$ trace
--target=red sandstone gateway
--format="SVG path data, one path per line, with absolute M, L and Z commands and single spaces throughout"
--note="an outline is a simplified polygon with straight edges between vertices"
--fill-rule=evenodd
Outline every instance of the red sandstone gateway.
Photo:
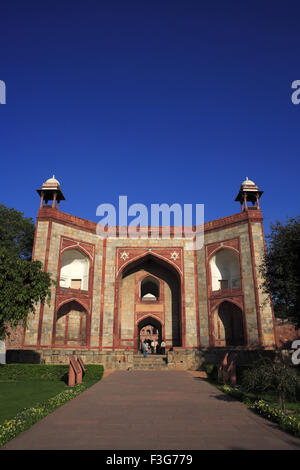
M 95 362 L 103 363 L 107 368 L 126 368 L 134 366 L 134 359 L 140 351 L 141 341 L 147 336 L 166 343 L 166 366 L 171 367 L 191 368 L 197 367 L 202 351 L 212 348 L 240 349 L 273 348 L 275 343 L 274 317 L 270 301 L 260 289 L 260 275 L 258 269 L 265 244 L 259 199 L 262 193 L 254 182 L 247 179 L 242 183 L 236 201 L 241 203 L 241 212 L 204 224 L 204 247 L 199 250 L 188 250 L 184 247 L 190 240 L 172 230 L 169 240 L 160 236 L 143 239 L 123 238 L 116 229 L 116 237 L 101 238 L 96 231 L 96 223 L 59 211 L 59 203 L 65 199 L 58 181 L 53 177 L 46 181 L 38 192 L 41 197 L 37 220 L 33 253 L 33 259 L 43 262 L 45 271 L 50 272 L 58 284 L 53 290 L 50 306 L 41 303 L 34 315 L 30 316 L 21 347 L 24 350 L 34 350 L 43 362 L 68 363 L 68 354 L 78 353 L 86 363 Z

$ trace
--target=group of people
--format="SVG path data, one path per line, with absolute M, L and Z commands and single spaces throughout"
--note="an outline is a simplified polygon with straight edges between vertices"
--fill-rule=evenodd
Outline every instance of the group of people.
M 142 350 L 144 357 L 148 357 L 147 356 L 148 353 L 155 354 L 165 354 L 165 349 L 166 345 L 164 341 L 162 341 L 159 345 L 159 342 L 155 340 L 147 340 L 145 339 L 142 343 Z

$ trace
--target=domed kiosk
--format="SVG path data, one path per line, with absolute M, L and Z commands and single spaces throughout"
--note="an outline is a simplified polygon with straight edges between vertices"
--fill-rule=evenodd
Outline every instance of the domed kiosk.
M 251 180 L 250 181 L 247 176 L 245 181 L 243 181 L 240 187 L 240 189 L 235 201 L 240 202 L 241 206 L 241 211 L 247 211 L 250 209 L 260 209 L 259 204 L 259 199 L 264 192 L 259 190 L 257 185 Z M 248 202 L 252 202 L 252 206 L 248 207 Z
M 53 177 L 46 180 L 43 184 L 41 189 L 37 189 L 38 194 L 41 196 L 40 207 L 47 206 L 49 201 L 52 201 L 52 206 L 50 207 L 54 208 L 59 209 L 59 204 L 61 200 L 65 200 L 65 198 L 61 190 L 60 184 L 59 181 L 55 178 L 54 174 Z

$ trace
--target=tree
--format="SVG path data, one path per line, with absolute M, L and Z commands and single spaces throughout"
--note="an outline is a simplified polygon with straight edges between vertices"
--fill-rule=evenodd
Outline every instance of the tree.
M 34 225 L 32 219 L 22 217 L 23 213 L 19 212 L 14 209 L 9 209 L 3 205 L 0 205 L 0 338 L 4 339 L 8 330 L 8 326 L 14 328 L 21 322 L 26 323 L 27 318 L 29 313 L 34 312 L 36 304 L 39 302 L 50 301 L 50 287 L 53 282 L 48 272 L 43 271 L 42 264 L 38 261 L 30 261 L 31 257 L 34 235 Z
M 264 291 L 272 296 L 274 306 L 275 316 L 282 318 L 287 318 L 295 323 L 296 327 L 300 327 L 300 216 L 293 218 L 289 218 L 285 224 L 278 222 L 271 224 L 271 233 L 267 237 L 268 245 L 266 251 L 260 270 L 264 278 L 263 287 Z
M 290 364 L 287 359 L 283 358 L 280 354 L 273 362 L 270 358 L 261 359 L 255 364 L 253 368 L 246 370 L 243 375 L 242 384 L 242 388 L 246 391 L 254 393 L 258 397 L 262 396 L 265 391 L 271 390 L 275 391 L 279 399 L 280 406 L 283 412 L 285 409 L 285 399 L 288 398 L 295 400 L 297 387 L 299 382 L 299 377 L 296 370 Z
M 0 248 L 5 248 L 10 252 L 23 259 L 29 260 L 31 259 L 34 237 L 35 227 L 32 219 L 23 217 L 23 213 L 12 208 L 8 208 L 4 205 L 0 203 Z

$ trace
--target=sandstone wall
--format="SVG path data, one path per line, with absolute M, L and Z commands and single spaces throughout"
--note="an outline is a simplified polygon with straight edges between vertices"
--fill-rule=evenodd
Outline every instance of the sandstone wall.
M 72 223 L 63 223 L 54 219 L 50 221 L 39 220 L 37 226 L 34 259 L 40 260 L 51 274 L 54 280 L 58 280 L 58 270 L 62 239 L 70 239 L 76 243 L 83 242 L 93 246 L 92 256 L 92 283 L 91 291 L 88 295 L 90 320 L 90 349 L 100 349 L 110 351 L 122 339 L 122 347 L 132 347 L 135 326 L 133 318 L 135 301 L 134 292 L 135 279 L 134 275 L 121 279 L 120 257 L 124 251 L 133 261 L 136 254 L 146 251 L 160 253 L 161 257 L 173 264 L 182 280 L 182 316 L 185 320 L 181 327 L 185 340 L 185 348 L 207 347 L 210 343 L 209 306 L 209 293 L 207 289 L 207 267 L 208 259 L 205 248 L 195 251 L 184 249 L 188 240 L 181 238 L 164 239 L 160 238 L 134 239 L 130 238 L 108 238 L 105 242 L 91 230 L 80 229 L 75 223 L 77 219 L 73 216 L 67 216 L 72 219 Z M 260 280 L 258 268 L 263 248 L 263 236 L 260 222 L 252 222 L 250 233 L 247 218 L 243 215 L 239 224 L 224 223 L 219 229 L 205 230 L 205 246 L 215 243 L 221 244 L 227 240 L 238 240 L 240 255 L 246 324 L 250 346 L 258 346 L 260 342 L 258 327 L 258 316 L 261 322 L 263 342 L 269 347 L 274 343 L 273 320 L 270 302 L 259 289 L 256 297 L 255 279 L 259 287 Z M 53 286 L 50 305 L 37 306 L 36 314 L 30 316 L 25 338 L 25 347 L 35 347 L 51 348 L 53 344 L 53 331 L 55 308 L 57 308 L 56 290 Z M 165 288 L 165 303 L 164 307 L 166 336 L 172 334 L 170 315 L 171 294 L 167 282 Z M 251 235 L 253 240 L 253 250 L 251 250 Z

